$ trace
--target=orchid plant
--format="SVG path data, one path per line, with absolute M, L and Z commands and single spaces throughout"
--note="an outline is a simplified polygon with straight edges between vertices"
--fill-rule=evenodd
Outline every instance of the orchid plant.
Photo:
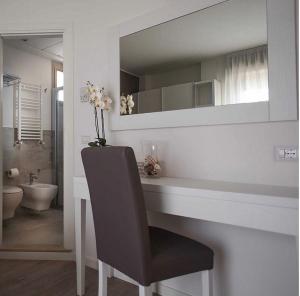
M 92 147 L 99 147 L 106 146 L 105 130 L 104 123 L 104 111 L 110 111 L 112 102 L 112 99 L 108 96 L 104 94 L 104 88 L 99 88 L 101 87 L 96 86 L 89 81 L 86 82 L 86 83 L 89 102 L 93 107 L 94 111 L 95 122 L 96 134 L 97 134 L 96 141 L 92 142 L 91 141 L 88 145 Z M 98 111 L 100 108 L 101 118 L 102 137 L 100 137 L 99 123 L 98 118 Z

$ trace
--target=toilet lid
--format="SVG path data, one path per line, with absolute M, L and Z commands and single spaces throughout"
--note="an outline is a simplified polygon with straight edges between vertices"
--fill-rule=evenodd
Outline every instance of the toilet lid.
M 3 193 L 9 194 L 10 192 L 10 194 L 15 193 L 22 192 L 22 189 L 20 187 L 14 186 L 3 186 Z

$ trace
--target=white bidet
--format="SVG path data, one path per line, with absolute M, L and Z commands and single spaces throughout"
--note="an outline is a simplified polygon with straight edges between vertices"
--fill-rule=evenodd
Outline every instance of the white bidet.
M 24 191 L 24 195 L 21 204 L 21 206 L 27 208 L 39 211 L 45 210 L 49 209 L 51 202 L 55 197 L 57 193 L 57 185 L 48 184 L 36 183 L 31 184 L 33 185 L 27 184 L 22 184 L 20 185 Z

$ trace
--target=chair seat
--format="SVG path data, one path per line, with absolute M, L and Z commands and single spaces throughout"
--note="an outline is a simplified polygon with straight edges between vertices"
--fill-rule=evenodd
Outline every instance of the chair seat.
M 214 253 L 210 248 L 196 241 L 157 227 L 149 227 L 152 258 L 152 282 L 155 282 L 191 273 L 205 270 L 209 270 L 213 268 L 213 259 Z

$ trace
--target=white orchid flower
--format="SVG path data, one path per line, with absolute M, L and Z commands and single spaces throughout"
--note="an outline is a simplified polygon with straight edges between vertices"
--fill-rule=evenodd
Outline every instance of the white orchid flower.
M 109 96 L 105 95 L 104 94 L 104 90 L 103 86 L 101 89 L 99 86 L 95 86 L 89 81 L 86 82 L 87 88 L 87 93 L 89 100 L 90 103 L 93 107 L 108 111 L 111 109 L 112 100 Z
M 122 95 L 120 98 L 120 114 L 122 115 L 126 115 L 127 113 L 127 101 L 126 97 Z
M 95 95 L 100 98 L 102 98 L 103 94 L 102 89 L 101 90 L 98 86 L 96 89 L 95 87 Z
M 128 103 L 128 107 L 131 108 L 133 108 L 135 104 L 134 101 L 129 101 Z
M 94 107 L 99 108 L 100 106 L 100 101 L 99 97 L 95 97 L 94 104 L 93 102 Z
M 101 100 L 100 99 L 99 108 L 105 110 L 105 103 Z
M 104 95 L 102 99 L 104 104 L 104 108 L 103 109 L 107 111 L 109 111 L 111 108 L 112 100 L 109 96 L 105 95 Z
M 128 95 L 127 98 L 128 113 L 131 114 L 132 114 L 132 111 L 135 104 L 134 105 L 133 97 L 132 95 Z

